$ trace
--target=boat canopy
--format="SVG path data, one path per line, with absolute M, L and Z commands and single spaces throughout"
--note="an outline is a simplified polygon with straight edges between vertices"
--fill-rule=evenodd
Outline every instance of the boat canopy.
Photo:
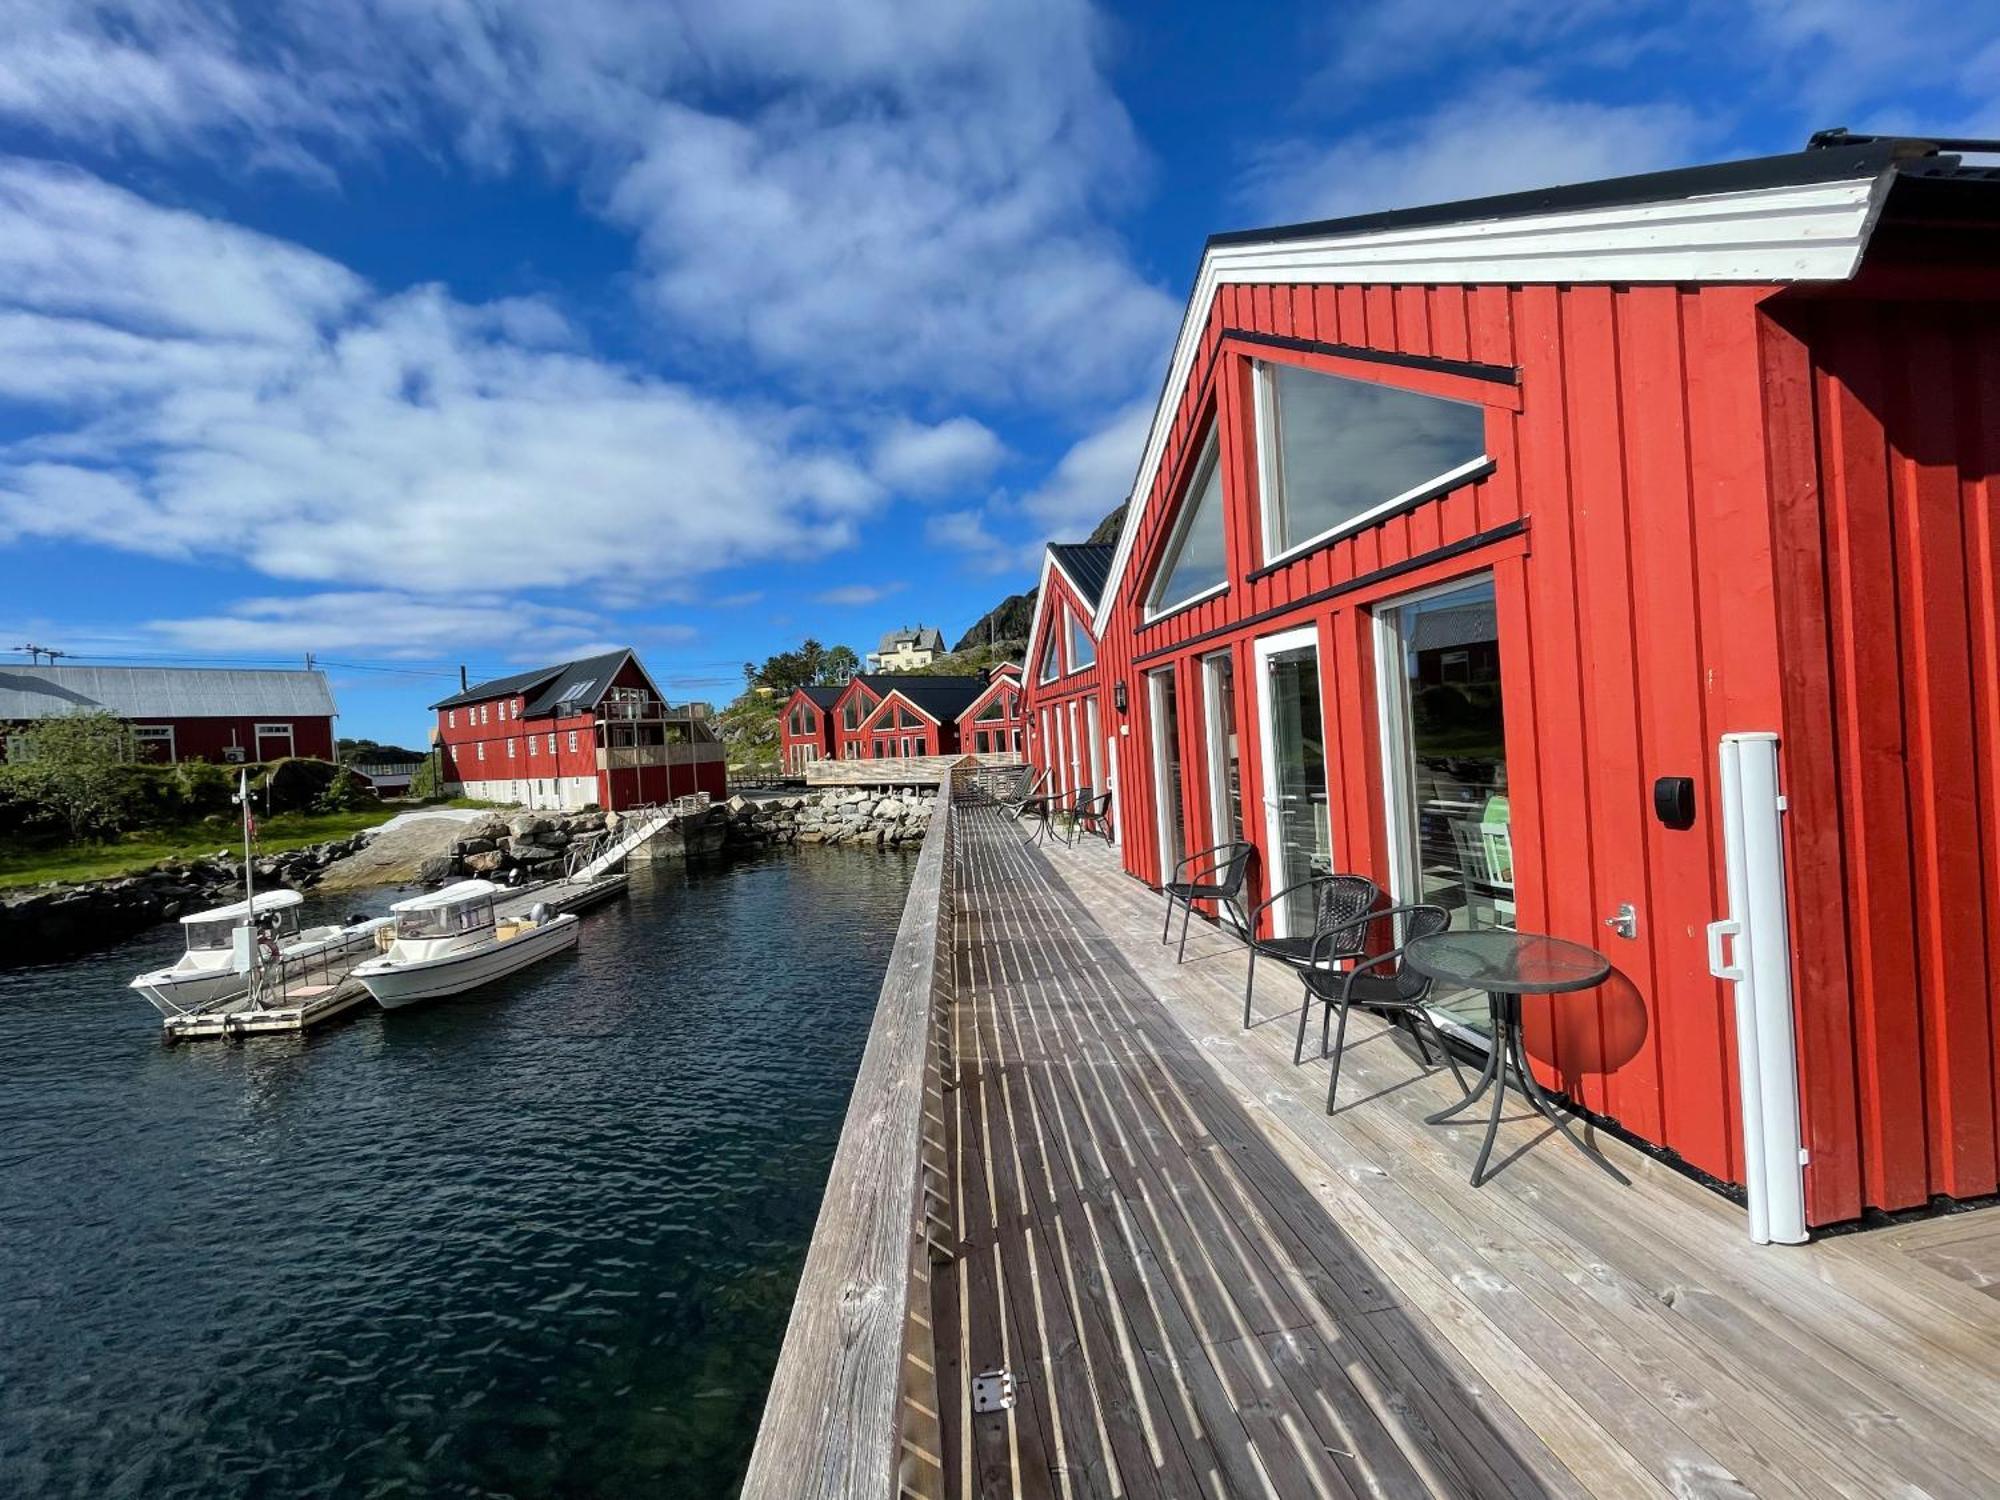
M 257 914 L 299 906 L 304 898 L 299 892 L 288 890 L 273 890 L 257 894 L 252 901 L 241 901 L 228 905 L 182 916 L 179 920 L 184 926 L 234 920 L 251 915 L 253 910 Z
M 475 879 L 458 882 L 442 889 L 395 903 L 390 908 L 397 913 L 438 909 L 492 898 L 502 892 L 502 888 L 489 881 Z

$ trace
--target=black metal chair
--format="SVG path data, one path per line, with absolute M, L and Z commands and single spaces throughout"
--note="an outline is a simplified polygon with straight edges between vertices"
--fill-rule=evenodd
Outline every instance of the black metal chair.
M 1236 906 L 1235 920 L 1242 925 L 1242 894 L 1251 864 L 1258 853 L 1254 844 L 1233 842 L 1216 845 L 1187 856 L 1176 864 L 1172 879 L 1163 883 L 1162 889 L 1168 900 L 1162 942 L 1168 941 L 1173 907 L 1177 901 L 1185 908 L 1177 964 L 1184 960 L 1186 937 L 1195 902 L 1208 900 Z
M 1313 967 L 1302 972 L 1305 989 L 1295 1050 L 1295 1063 L 1301 1056 L 1307 1015 L 1315 998 L 1322 1004 L 1322 1057 L 1328 1056 L 1327 1026 L 1336 1007 L 1341 1017 L 1331 1047 L 1332 1064 L 1326 1110 L 1332 1114 L 1338 1084 L 1346 1027 L 1351 1007 L 1359 1005 L 1406 1022 L 1426 1068 L 1432 1061 L 1424 1033 L 1427 1028 L 1462 1090 L 1466 1088 L 1464 1076 L 1425 1006 L 1433 982 L 1403 961 L 1404 950 L 1417 939 L 1448 929 L 1450 914 L 1441 906 L 1414 903 L 1370 913 L 1365 925 L 1389 922 L 1393 948 L 1360 960 L 1344 971 Z
M 1373 881 L 1361 875 L 1317 874 L 1271 896 L 1250 911 L 1246 928 L 1249 959 L 1246 979 L 1243 1027 L 1251 1025 L 1255 965 L 1260 955 L 1300 971 L 1314 962 L 1315 949 L 1326 948 L 1329 963 L 1360 956 L 1365 951 L 1366 925 L 1362 920 L 1380 901 L 1383 893 Z M 1256 937 L 1261 914 L 1305 890 L 1312 891 L 1312 924 L 1309 932 L 1281 937 Z
M 1022 765 L 1015 774 L 1014 785 L 999 792 L 995 797 L 1006 813 L 1018 820 L 1036 799 L 1036 793 L 1045 779 L 1045 773 L 1037 771 L 1033 766 Z
M 1107 791 L 1092 797 L 1080 799 L 1073 812 L 1072 841 L 1083 833 L 1094 832 L 1100 835 L 1108 846 L 1112 841 L 1110 814 L 1112 794 Z

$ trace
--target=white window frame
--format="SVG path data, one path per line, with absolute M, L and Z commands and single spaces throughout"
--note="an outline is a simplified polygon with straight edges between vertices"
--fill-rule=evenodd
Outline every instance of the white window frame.
M 567 732 L 567 743 L 568 751 L 573 754 L 579 752 L 578 730 L 572 729 Z
M 293 722 L 253 722 L 253 745 L 261 757 L 261 741 L 266 738 L 276 739 L 282 736 L 286 743 L 286 758 L 296 755 L 296 743 Z
M 1073 697 L 1067 705 L 1068 745 L 1072 795 L 1083 787 L 1084 749 L 1079 740 L 1078 723 L 1078 702 Z
M 1096 665 L 1096 643 L 1088 622 L 1074 610 L 1065 605 L 1062 610 L 1065 627 L 1064 652 L 1067 673 L 1074 674 Z M 1078 662 L 1073 657 L 1077 634 L 1081 634 L 1090 653 L 1088 661 Z
M 1156 842 L 1163 884 L 1174 879 L 1175 863 L 1171 840 L 1172 826 L 1167 778 L 1169 759 L 1166 752 L 1165 719 L 1162 704 L 1165 697 L 1178 691 L 1178 666 L 1169 665 L 1147 671 L 1148 738 L 1150 743 L 1155 802 Z
M 1209 468 L 1220 464 L 1219 428 L 1212 420 L 1207 437 L 1180 498 L 1180 510 L 1166 544 L 1159 554 L 1161 562 L 1145 598 L 1144 621 L 1149 623 L 1227 591 L 1230 585 L 1227 560 L 1227 539 L 1229 492 L 1225 481 L 1220 497 L 1225 555 L 1224 578 L 1216 584 L 1171 602 L 1161 600 L 1160 594 L 1172 569 L 1167 560 L 1177 556 L 1192 525 L 1198 506 L 1194 503 L 1205 482 Z
M 447 728 L 456 728 L 455 709 L 451 709 L 447 711 Z
M 1230 669 L 1230 694 L 1233 701 L 1236 675 L 1233 647 L 1205 654 L 1200 660 L 1205 738 L 1208 763 L 1208 775 L 1212 841 L 1219 845 L 1230 841 L 1231 810 L 1228 804 L 1227 769 L 1227 747 L 1220 734 L 1221 720 L 1218 711 L 1218 663 L 1227 663 Z M 1240 746 L 1243 726 L 1240 705 L 1231 701 Z M 1240 784 L 1242 768 L 1239 763 L 1238 771 Z M 1251 832 L 1246 822 L 1245 835 Z
M 1269 887 L 1275 893 L 1281 880 L 1289 881 L 1291 875 L 1277 866 L 1282 844 L 1281 807 L 1275 791 L 1277 786 L 1272 704 L 1270 692 L 1270 661 L 1275 655 L 1307 646 L 1313 648 L 1315 672 L 1319 676 L 1323 736 L 1325 731 L 1324 654 L 1317 623 L 1258 638 L 1252 647 L 1256 684 L 1265 847 L 1260 851 Z M 1286 902 L 1272 904 L 1274 936 L 1291 936 Z M 1323 752 L 1329 807 L 1329 854 L 1333 854 L 1331 790 L 1333 755 Z
M 1049 631 L 1041 653 L 1042 660 L 1038 664 L 1038 681 L 1042 683 L 1054 682 L 1064 675 L 1064 651 L 1061 639 L 1062 622 L 1059 605 L 1054 624 L 1055 628 Z
M 1278 468 L 1275 428 L 1270 415 L 1275 409 L 1275 371 L 1281 363 L 1323 378 L 1380 386 L 1431 399 L 1455 402 L 1479 410 L 1484 423 L 1486 408 L 1479 403 L 1440 396 L 1391 381 L 1372 381 L 1353 375 L 1338 375 L 1304 364 L 1259 359 L 1253 362 L 1253 418 L 1258 470 L 1259 531 L 1265 568 L 1275 566 L 1345 535 L 1362 530 L 1426 492 L 1463 481 L 1493 462 L 1489 452 L 1483 449 L 1479 456 L 1422 482 L 1316 534 L 1296 542 L 1281 551 L 1276 550 L 1276 518 L 1272 502 Z
M 477 742 L 475 746 L 476 752 L 476 760 L 482 764 L 485 760 L 486 741 L 482 740 Z
M 516 759 L 516 741 L 510 737 L 507 741 L 507 758 L 511 761 Z
M 138 743 L 158 743 L 164 741 L 168 749 L 167 764 L 177 764 L 177 749 L 174 725 L 135 725 L 132 730 L 135 747 Z

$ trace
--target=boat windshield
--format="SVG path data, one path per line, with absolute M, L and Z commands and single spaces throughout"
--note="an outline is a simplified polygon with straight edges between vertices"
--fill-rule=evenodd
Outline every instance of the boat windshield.
M 489 898 L 454 905 L 416 909 L 397 913 L 396 937 L 407 939 L 435 939 L 492 926 L 494 921 L 492 904 Z
M 188 952 L 228 950 L 232 945 L 232 933 L 238 922 L 234 918 L 219 921 L 187 924 L 185 931 Z

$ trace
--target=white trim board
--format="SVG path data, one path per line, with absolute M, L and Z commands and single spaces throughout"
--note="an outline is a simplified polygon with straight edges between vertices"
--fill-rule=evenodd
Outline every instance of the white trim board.
M 1426 226 L 1209 246 L 1203 255 L 1153 418 L 1092 632 L 1102 641 L 1166 447 L 1219 288 L 1233 284 L 1332 284 L 1777 283 L 1847 280 L 1854 276 L 1895 172 L 1892 168 L 1837 182 L 1778 186 L 1674 200 Z

